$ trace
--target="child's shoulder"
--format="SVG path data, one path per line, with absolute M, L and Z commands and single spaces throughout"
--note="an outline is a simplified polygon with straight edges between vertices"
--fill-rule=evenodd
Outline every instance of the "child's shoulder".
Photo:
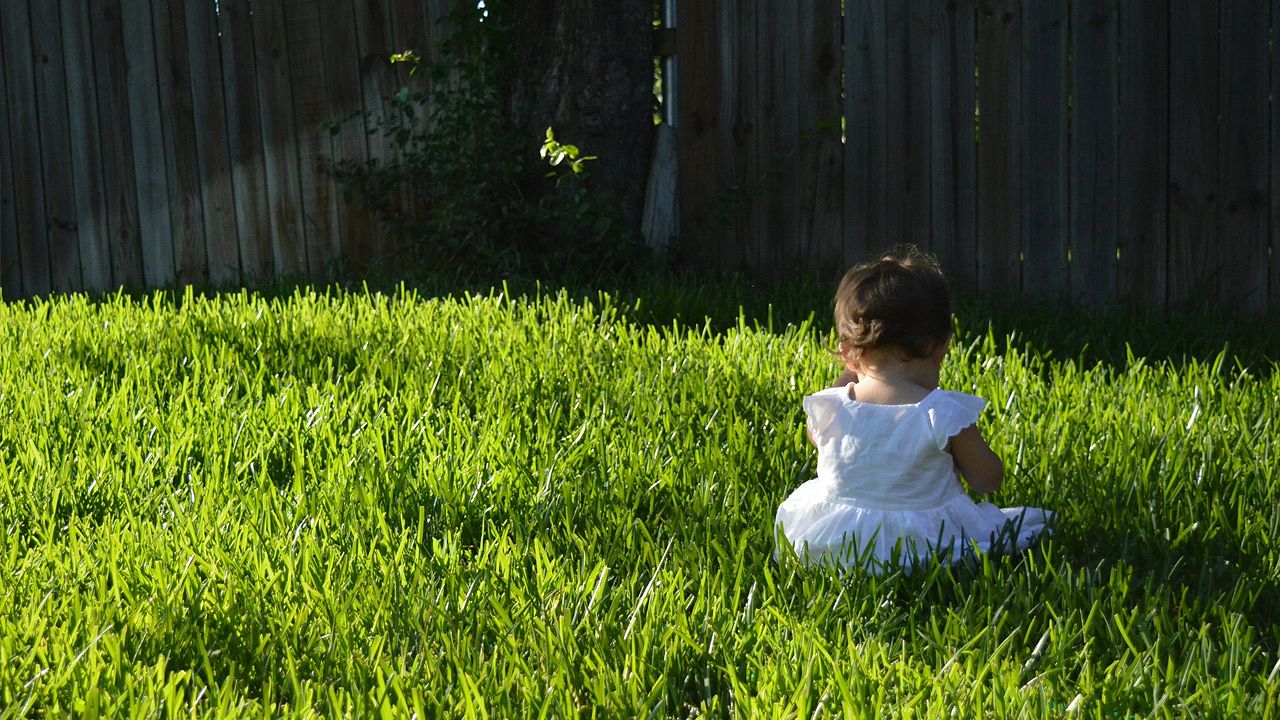
M 978 396 L 962 392 L 945 390 L 939 388 L 932 391 L 920 404 L 935 408 L 943 408 L 959 412 L 963 414 L 973 414 L 980 413 L 987 404 L 986 400 Z
M 805 396 L 807 398 L 812 397 L 816 397 L 840 399 L 851 399 L 850 389 L 848 385 L 834 385 L 836 386 L 827 387 Z

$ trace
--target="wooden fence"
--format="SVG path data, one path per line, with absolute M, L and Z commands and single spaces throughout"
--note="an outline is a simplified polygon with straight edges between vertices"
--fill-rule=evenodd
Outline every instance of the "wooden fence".
M 768 273 L 799 266 L 830 271 L 907 240 L 935 252 L 958 286 L 1079 301 L 1162 305 L 1206 302 L 1255 311 L 1280 303 L 1280 113 L 1272 113 L 1280 60 L 1271 40 L 1280 15 L 1276 2 L 1212 0 L 681 0 L 678 22 L 680 186 L 686 240 L 726 264 Z M 355 111 L 380 112 L 391 90 L 411 80 L 385 60 L 393 50 L 434 48 L 443 15 L 460 0 L 218 0 L 73 0 L 5 0 L 0 3 L 0 283 L 6 299 L 68 290 L 197 283 L 239 283 L 284 276 L 322 279 L 384 256 L 389 250 L 367 217 L 342 203 L 334 183 L 316 168 L 321 156 L 363 159 L 385 156 L 386 142 L 355 124 L 330 137 L 317 123 Z
M 411 79 L 387 61 L 391 52 L 413 48 L 429 57 L 443 28 L 438 21 L 456 5 L 456 0 L 145 0 L 6 0 L 0 3 L 0 282 L 6 299 L 72 290 L 198 283 L 239 283 L 279 277 L 331 278 L 337 266 L 361 266 L 388 251 L 367 216 L 343 204 L 333 181 L 317 169 L 322 156 L 363 160 L 385 154 L 385 141 L 355 122 L 336 135 L 320 131 L 319 122 L 357 111 L 382 112 L 385 97 L 400 84 L 425 82 L 426 73 Z
M 1252 311 L 1280 305 L 1280 181 L 1280 115 L 1272 112 L 1280 59 L 1271 44 L 1271 26 L 1280 24 L 1276 2 L 1215 0 L 846 0 L 843 19 L 839 0 L 707 0 L 683 2 L 680 18 L 682 215 L 687 230 L 727 265 L 746 265 L 762 272 L 797 266 L 833 269 L 906 241 L 934 251 L 957 285 L 1087 302 L 1125 302 L 1156 306 L 1205 302 Z

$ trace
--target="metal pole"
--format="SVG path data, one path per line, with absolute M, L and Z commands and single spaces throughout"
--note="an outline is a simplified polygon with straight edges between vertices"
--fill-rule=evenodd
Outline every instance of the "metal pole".
M 670 128 L 676 128 L 678 121 L 678 60 L 675 54 L 663 58 L 663 120 Z M 664 0 L 663 13 L 663 23 L 665 28 L 673 29 L 677 27 L 677 0 Z

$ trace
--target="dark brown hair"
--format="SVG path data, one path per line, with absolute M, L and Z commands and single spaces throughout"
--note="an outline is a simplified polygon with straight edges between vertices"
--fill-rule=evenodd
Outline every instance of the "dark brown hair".
M 874 261 L 856 266 L 845 274 L 836 293 L 834 317 L 842 355 L 890 347 L 897 348 L 910 358 L 926 357 L 951 335 L 951 307 L 946 281 L 935 259 L 912 248 L 903 248 Z

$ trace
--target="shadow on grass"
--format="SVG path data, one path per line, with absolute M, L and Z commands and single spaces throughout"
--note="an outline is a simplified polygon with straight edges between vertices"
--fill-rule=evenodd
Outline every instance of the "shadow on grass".
M 1076 533 L 1062 532 L 1057 539 L 1058 559 L 1102 582 L 1116 572 L 1128 572 L 1127 595 L 1137 602 L 1171 600 L 1176 604 L 1169 609 L 1173 616 L 1202 614 L 1207 617 L 1216 610 L 1238 613 L 1246 619 L 1271 653 L 1280 648 L 1280 630 L 1274 620 L 1280 613 L 1280 582 L 1269 576 L 1264 557 L 1246 551 L 1243 542 L 1228 531 L 1206 527 L 1170 540 L 1136 530 L 1105 530 L 1096 528 L 1077 529 Z
M 794 272 L 781 279 L 766 281 L 731 273 L 671 271 L 653 266 L 639 266 L 622 273 L 592 273 L 589 269 L 539 276 L 505 277 L 497 273 L 454 268 L 434 271 L 410 270 L 394 276 L 386 272 L 365 279 L 331 283 L 278 282 L 249 291 L 266 299 L 287 298 L 298 292 L 338 292 L 395 294 L 406 288 L 422 297 L 504 294 L 531 299 L 564 293 L 594 302 L 607 293 L 632 322 L 654 326 L 705 326 L 717 333 L 743 326 L 778 332 L 807 322 L 822 335 L 832 330 L 832 295 L 836 283 L 813 273 Z M 1186 307 L 1169 310 L 1140 309 L 1116 305 L 1094 307 L 1074 306 L 1038 299 L 1001 297 L 956 290 L 953 302 L 961 342 L 989 334 L 995 339 L 997 354 L 1011 348 L 1057 360 L 1071 360 L 1088 367 L 1100 364 L 1123 370 L 1134 358 L 1150 363 L 1213 363 L 1222 358 L 1221 372 L 1230 375 L 1246 369 L 1256 374 L 1271 375 L 1280 356 L 1280 312 L 1257 317 L 1206 307 Z M 154 291 L 100 294 L 91 298 L 91 302 L 110 302 L 120 294 L 139 299 L 153 297 Z M 196 295 L 211 297 L 242 292 L 241 288 L 195 288 Z M 173 303 L 181 304 L 184 291 L 167 291 Z
M 955 290 L 953 304 L 961 340 L 992 334 L 998 353 L 1010 347 L 1058 360 L 1072 360 L 1089 367 L 1100 364 L 1123 370 L 1133 358 L 1152 363 L 1214 363 L 1223 355 L 1222 372 L 1231 374 L 1243 368 L 1269 376 L 1280 356 L 1280 312 L 1258 318 L 1208 307 L 1185 307 L 1168 310 L 1119 306 L 1072 306 L 1043 300 L 1002 297 Z M 515 296 L 534 297 L 563 291 L 588 300 L 604 292 L 614 298 L 632 321 L 653 326 L 707 326 L 716 333 L 742 326 L 777 331 L 809 322 L 819 334 L 832 331 L 832 296 L 836 284 L 813 273 L 794 273 L 780 280 L 760 281 L 738 274 L 708 273 L 637 272 L 624 277 L 563 282 L 528 279 L 492 282 L 480 280 L 451 282 L 437 278 L 423 278 L 408 285 L 426 296 L 505 291 Z

